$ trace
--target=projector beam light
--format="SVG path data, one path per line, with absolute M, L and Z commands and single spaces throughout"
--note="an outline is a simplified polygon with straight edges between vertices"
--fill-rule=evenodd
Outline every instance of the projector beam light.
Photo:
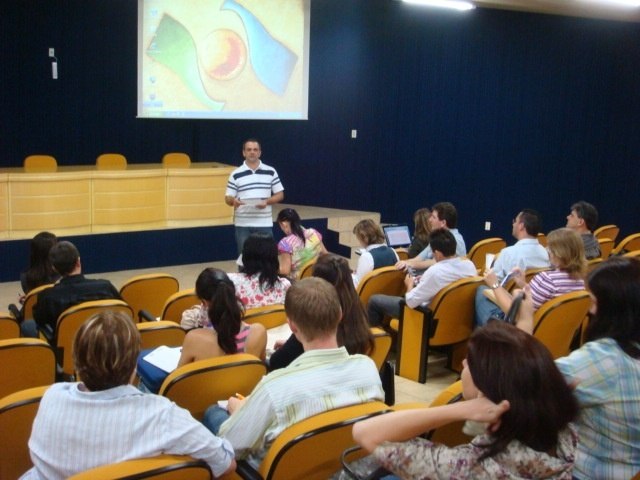
M 402 0 L 406 3 L 442 8 L 446 8 L 453 9 L 460 11 L 470 10 L 476 8 L 473 4 L 467 1 L 455 0 Z

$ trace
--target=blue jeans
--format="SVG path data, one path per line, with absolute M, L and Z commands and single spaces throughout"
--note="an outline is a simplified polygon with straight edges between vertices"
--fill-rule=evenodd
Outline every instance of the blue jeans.
M 206 428 L 210 430 L 213 434 L 217 435 L 221 425 L 231 416 L 228 411 L 220 407 L 216 404 L 208 407 L 204 414 L 202 422 Z
M 32 319 L 25 319 L 20 325 L 21 336 L 24 337 L 39 338 L 39 334 L 36 321 Z
M 488 289 L 489 287 L 483 285 L 478 287 L 475 298 L 475 326 L 480 327 L 486 325 L 491 317 L 492 318 L 504 319 L 505 314 L 500 307 L 483 295 L 483 291 Z
M 252 233 L 264 233 L 269 235 L 269 236 L 273 237 L 273 227 L 249 227 L 235 226 L 235 234 L 238 252 L 238 256 L 242 253 L 242 249 L 245 241 Z
M 400 304 L 402 297 L 381 294 L 377 294 L 372 296 L 369 300 L 367 307 L 369 322 L 371 326 L 381 326 L 386 315 L 392 318 L 399 318 L 401 313 Z

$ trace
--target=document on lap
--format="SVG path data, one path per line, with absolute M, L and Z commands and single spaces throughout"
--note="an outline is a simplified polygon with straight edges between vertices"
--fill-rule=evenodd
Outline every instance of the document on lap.
M 271 354 L 274 350 L 274 344 L 279 340 L 285 341 L 291 336 L 292 332 L 288 323 L 283 324 L 278 326 L 267 330 L 267 340 L 266 351 Z
M 176 347 L 160 346 L 148 354 L 143 358 L 144 360 L 168 373 L 170 373 L 177 368 L 181 353 L 181 347 Z

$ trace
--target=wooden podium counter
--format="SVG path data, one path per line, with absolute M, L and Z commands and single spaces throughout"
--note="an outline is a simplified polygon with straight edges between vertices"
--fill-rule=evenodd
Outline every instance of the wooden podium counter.
M 224 194 L 229 174 L 235 167 L 218 163 L 192 163 L 189 167 L 163 168 L 161 164 L 130 164 L 123 170 L 98 170 L 94 165 L 59 167 L 54 171 L 26 171 L 22 168 L 0 168 L 0 238 L 20 239 L 33 237 L 36 233 L 45 230 L 64 235 L 143 230 L 173 227 L 207 226 L 230 224 L 233 220 L 233 209 L 224 203 Z

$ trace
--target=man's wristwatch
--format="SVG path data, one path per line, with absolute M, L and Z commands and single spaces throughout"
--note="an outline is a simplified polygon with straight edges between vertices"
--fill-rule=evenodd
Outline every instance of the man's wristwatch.
M 491 284 L 491 289 L 494 290 L 500 287 L 500 283 L 499 282 L 495 282 L 492 286 Z

